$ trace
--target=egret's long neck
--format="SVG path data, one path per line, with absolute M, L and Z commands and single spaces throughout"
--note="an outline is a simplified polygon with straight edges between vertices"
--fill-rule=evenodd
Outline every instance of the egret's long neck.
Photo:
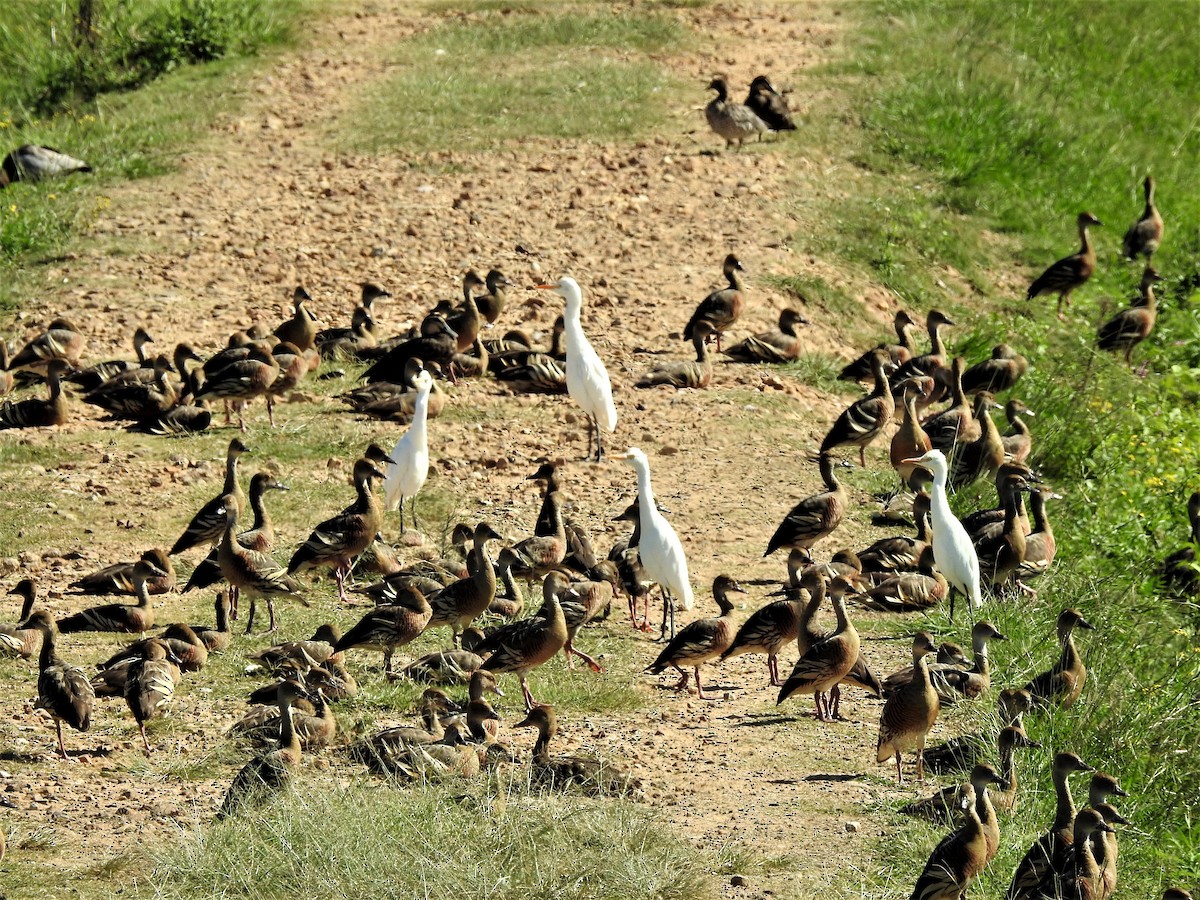
M 410 429 L 419 446 L 424 447 L 427 442 L 427 434 L 426 429 L 428 405 L 431 390 L 431 386 L 419 389 L 414 404 L 414 411 Z
M 586 340 L 581 323 L 581 303 L 569 297 L 564 308 L 564 337 L 568 354 L 574 354 Z
M 637 475 L 640 519 L 642 523 L 650 522 L 656 510 L 654 497 L 652 489 L 650 472 L 647 464 L 639 461 L 637 468 Z

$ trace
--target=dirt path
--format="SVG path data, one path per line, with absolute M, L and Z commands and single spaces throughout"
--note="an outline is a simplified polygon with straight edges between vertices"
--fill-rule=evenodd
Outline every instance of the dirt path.
M 305 284 L 323 323 L 344 321 L 361 280 L 387 285 L 397 299 L 383 311 L 384 329 L 393 332 L 444 296 L 453 296 L 463 268 L 499 266 L 522 284 L 569 270 L 586 289 L 585 325 L 613 373 L 622 417 L 615 443 L 641 445 L 650 452 L 657 492 L 684 538 L 697 587 L 724 570 L 745 578 L 780 578 L 783 560 L 760 558 L 767 537 L 792 502 L 817 488 L 817 473 L 803 459 L 845 402 L 755 367 L 719 365 L 713 388 L 704 393 L 636 392 L 631 384 L 650 359 L 639 348 L 685 356 L 686 346 L 668 336 L 680 330 L 695 302 L 719 283 L 719 260 L 732 249 L 745 261 L 753 288 L 738 334 L 764 330 L 793 299 L 764 287 L 762 273 L 827 272 L 826 263 L 789 250 L 796 201 L 831 162 L 817 159 L 800 169 L 770 150 L 702 155 L 719 144 L 692 108 L 674 110 L 679 132 L 625 147 L 533 141 L 518 151 L 443 154 L 445 175 L 410 166 L 407 159 L 344 156 L 330 150 L 325 137 L 363 84 L 386 75 L 385 47 L 437 20 L 397 2 L 376 2 L 356 10 L 343 3 L 313 29 L 310 46 L 265 70 L 243 110 L 185 158 L 178 176 L 116 189 L 91 249 L 51 270 L 49 308 L 71 310 L 92 336 L 92 353 L 121 352 L 134 325 L 146 323 L 164 347 L 186 338 L 212 349 L 249 320 L 278 321 L 288 312 L 292 285 Z M 760 659 L 738 659 L 720 670 L 725 699 L 709 704 L 654 688 L 651 709 L 606 726 L 598 750 L 630 757 L 651 783 L 650 800 L 668 821 L 705 846 L 732 841 L 797 859 L 794 869 L 751 881 L 749 892 L 854 892 L 853 871 L 875 832 L 867 808 L 892 789 L 872 760 L 879 703 L 852 696 L 848 722 L 820 728 L 797 701 L 776 712 Z M 225 780 L 162 784 L 150 776 L 131 742 L 71 767 L 45 757 L 46 730 L 27 709 L 6 704 L 0 735 L 15 747 L 0 783 L 26 811 L 25 833 L 44 833 L 69 865 L 98 863 L 133 835 L 162 835 L 218 802 Z M 439 425 L 434 452 L 442 485 L 454 486 L 519 529 L 535 515 L 536 493 L 519 481 L 542 455 L 582 456 L 584 429 L 570 403 L 503 396 L 492 385 L 463 385 L 451 401 L 513 417 L 513 428 L 479 430 L 465 418 Z M 677 75 L 697 85 L 692 107 L 707 101 L 702 87 L 717 69 L 743 85 L 760 70 L 787 74 L 830 58 L 844 24 L 827 4 L 724 4 L 680 13 L 701 34 L 723 35 L 719 54 L 707 47 L 665 61 Z M 622 466 L 570 466 L 571 500 L 601 547 L 618 532 L 608 521 L 633 492 L 633 473 Z M 98 534 L 81 561 L 30 562 L 57 587 L 96 562 L 137 551 L 145 535 Z M 548 328 L 558 308 L 517 289 L 503 325 Z M 183 754 L 228 724 L 230 710 L 205 721 L 203 708 L 172 743 Z M 850 353 L 840 325 L 817 318 L 805 336 L 816 350 Z M 145 477 L 145 470 L 122 456 L 83 474 L 120 486 Z M 163 505 L 168 507 L 190 484 L 164 463 Z M 893 644 L 871 645 L 877 668 L 888 671 L 904 652 Z M 291 405 L 282 414 L 296 427 L 319 423 Z M 851 527 L 843 540 L 861 544 L 867 532 Z M 535 249 L 537 272 L 515 246 Z M 698 614 L 713 613 L 706 590 Z M 211 466 L 194 477 L 218 478 Z

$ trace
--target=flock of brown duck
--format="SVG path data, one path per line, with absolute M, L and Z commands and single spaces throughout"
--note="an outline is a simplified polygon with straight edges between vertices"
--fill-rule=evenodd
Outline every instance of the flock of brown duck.
M 1006 344 L 973 366 L 948 354 L 942 335 L 951 318 L 936 309 L 925 318 L 930 350 L 918 353 L 909 335 L 916 322 L 903 310 L 895 316 L 896 342 L 880 344 L 844 368 L 843 379 L 873 381 L 873 389 L 838 416 L 815 455 L 825 489 L 797 503 L 767 542 L 765 554 L 790 550 L 781 596 L 737 624 L 731 594 L 745 591 L 735 578 L 722 574 L 711 587 L 720 616 L 696 619 L 675 632 L 672 592 L 690 609 L 690 584 L 676 586 L 649 554 L 670 551 L 679 541 L 652 502 L 646 458 L 631 448 L 644 503 L 629 507 L 633 534 L 599 559 L 584 529 L 563 512 L 560 463 L 549 462 L 528 477 L 544 484 L 543 506 L 531 536 L 508 541 L 486 522 L 456 528 L 453 554 L 405 567 L 382 537 L 386 524 L 380 486 L 401 460 L 372 444 L 353 465 L 354 498 L 344 510 L 319 522 L 285 565 L 276 561 L 268 492 L 287 488 L 266 471 L 255 474 L 244 494 L 238 462 L 253 449 L 239 436 L 229 442 L 222 490 L 194 514 L 173 546 L 94 572 L 71 585 L 82 594 L 132 594 L 137 603 L 109 603 L 57 619 L 37 605 L 37 584 L 25 578 L 11 591 L 24 599 L 19 625 L 0 628 L 0 654 L 38 659 L 38 706 L 54 723 L 59 754 L 68 760 L 62 727 L 87 731 L 98 696 L 123 696 L 149 754 L 147 723 L 167 713 L 182 678 L 233 645 L 230 622 L 244 615 L 247 634 L 264 599 L 271 632 L 279 627 L 278 598 L 306 603 L 305 571 L 330 570 L 344 604 L 353 592 L 376 603 L 346 632 L 328 624 L 307 640 L 286 642 L 252 655 L 276 680 L 258 691 L 233 731 L 265 745 L 236 776 L 216 816 L 224 818 L 261 803 L 287 784 L 305 749 L 329 745 L 338 733 L 333 705 L 358 689 L 344 658 L 353 649 L 381 652 L 383 677 L 425 681 L 420 724 L 395 725 L 348 745 L 351 758 L 389 776 L 416 780 L 438 772 L 469 776 L 516 755 L 498 739 L 500 718 L 487 699 L 505 672 L 518 676 L 527 716 L 514 726 L 537 729 L 529 775 L 533 785 L 628 793 L 639 785 L 627 772 L 597 759 L 549 753 L 559 725 L 555 709 L 534 700 L 527 676 L 560 652 L 598 672 L 601 664 L 573 644 L 583 626 L 606 618 L 620 593 L 628 597 L 631 624 L 649 631 L 647 603 L 654 582 L 664 590 L 663 649 L 646 672 L 678 671 L 677 691 L 686 690 L 692 675 L 703 700 L 702 666 L 747 653 L 763 653 L 778 702 L 810 694 L 821 723 L 838 720 L 843 684 L 886 698 L 878 727 L 877 762 L 893 761 L 900 781 L 903 754 L 914 754 L 918 780 L 926 768 L 968 764 L 969 781 L 911 805 L 909 812 L 959 824 L 934 850 L 912 893 L 914 900 L 961 897 L 997 853 L 1001 836 L 997 808 L 1010 809 L 1020 800 L 1013 759 L 1016 749 L 1040 747 L 1025 733 L 1023 718 L 1076 704 L 1087 676 L 1074 631 L 1093 627 L 1073 608 L 1058 615 L 1059 659 L 1022 687 L 1001 691 L 997 768 L 953 745 L 925 752 L 925 741 L 945 705 L 979 700 L 991 693 L 990 643 L 1006 639 L 993 624 L 978 620 L 971 629 L 973 657 L 923 631 L 912 639 L 912 666 L 881 679 L 867 661 L 849 610 L 920 611 L 971 590 L 950 575 L 948 552 L 937 542 L 939 490 L 957 490 L 986 477 L 996 484 L 997 505 L 961 519 L 982 595 L 1022 593 L 1053 564 L 1056 548 L 1046 504 L 1055 496 L 1026 464 L 1032 447 L 1031 410 L 1014 397 L 1004 407 L 1009 429 L 1002 434 L 990 412 L 1023 375 L 1029 362 Z M 247 406 L 261 397 L 272 425 L 275 404 L 325 361 L 364 360 L 367 386 L 341 395 L 359 413 L 404 422 L 436 417 L 448 399 L 434 381 L 491 375 L 520 390 L 571 394 L 588 412 L 601 458 L 601 435 L 616 425 L 596 393 L 603 364 L 580 370 L 579 289 L 569 278 L 557 285 L 568 306 L 545 350 L 519 330 L 485 341 L 482 326 L 498 320 L 513 282 L 496 270 L 464 277 L 462 302 L 439 304 L 412 333 L 384 340 L 372 304 L 389 293 L 365 283 L 348 327 L 319 330 L 304 288 L 296 288 L 293 315 L 272 330 L 249 328 L 207 359 L 183 343 L 169 356 L 148 353 L 153 337 L 141 328 L 132 338 L 137 359 L 83 364 L 86 336 L 62 317 L 17 350 L 0 341 L 5 389 L 45 380 L 49 393 L 0 406 L 0 428 L 49 427 L 68 421 L 72 392 L 131 427 L 159 434 L 209 429 L 217 402 L 245 433 Z M 1006 898 L 1108 898 L 1117 884 L 1118 783 L 1065 751 L 1053 759 L 1056 818 L 1015 872 Z M 783 363 L 799 355 L 801 314 L 785 309 L 777 329 L 720 347 L 745 305 L 742 262 L 731 253 L 722 266 L 728 285 L 702 300 L 682 332 L 697 358 L 653 367 L 636 385 L 704 389 L 714 376 L 709 343 L 737 362 Z M 863 467 L 868 446 L 890 434 L 889 458 L 903 491 L 912 490 L 916 531 L 814 562 L 812 548 L 838 530 L 849 505 L 835 450 L 854 447 Z M 1147 261 L 1139 299 L 1100 329 L 1099 346 L 1130 354 L 1155 326 L 1154 271 L 1148 264 L 1164 233 L 1148 176 L 1145 213 L 1125 236 L 1125 253 Z M 756 79 L 746 105 L 730 102 L 725 79 L 716 78 L 707 120 L 727 144 L 767 130 L 794 129 L 783 99 L 765 78 Z M 176 557 L 197 548 L 205 551 L 182 590 L 217 586 L 214 625 L 172 623 L 156 635 L 150 596 L 176 590 Z M 1099 220 L 1081 213 L 1081 251 L 1052 264 L 1029 288 L 1028 297 L 1055 292 L 1061 308 L 1096 268 L 1088 230 Z M 139 635 L 91 676 L 59 655 L 61 637 L 85 630 Z M 395 652 L 437 627 L 451 629 L 448 646 L 395 669 Z M 1093 772 L 1086 809 L 1077 812 L 1067 780 L 1077 772 Z M 541 607 L 526 606 L 520 582 L 543 581 Z M 777 657 L 795 641 L 800 658 L 783 678 Z M 380 573 L 375 584 L 351 586 L 354 569 Z M 1168 576 L 1189 577 L 1188 559 L 1168 561 Z M 831 630 L 816 624 L 826 599 L 837 621 Z M 455 684 L 468 688 L 460 704 L 442 689 Z

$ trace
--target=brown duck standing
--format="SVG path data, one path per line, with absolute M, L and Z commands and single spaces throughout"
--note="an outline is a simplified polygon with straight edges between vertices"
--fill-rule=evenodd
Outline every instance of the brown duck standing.
M 779 691 L 777 705 L 797 693 L 813 692 L 817 719 L 823 722 L 832 721 L 831 710 L 840 693 L 840 684 L 859 660 L 860 636 L 847 616 L 843 596 L 851 586 L 840 577 L 830 584 L 831 601 L 837 618 L 837 627 L 833 633 L 811 645 L 794 666 L 791 674 Z M 827 698 L 822 696 L 827 692 L 831 695 Z
M 221 494 L 206 503 L 189 523 L 184 532 L 171 548 L 168 555 L 174 556 L 196 546 L 215 545 L 219 543 L 225 530 L 226 520 L 225 510 L 227 497 L 233 497 L 231 502 L 240 515 L 245 499 L 237 474 L 238 461 L 241 455 L 251 451 L 238 437 L 230 441 L 227 451 L 224 482 Z
M 173 698 L 178 677 L 176 672 L 171 672 L 175 665 L 169 658 L 170 652 L 166 643 L 158 639 L 153 639 L 147 645 L 144 657 L 135 661 L 130 668 L 123 695 L 137 723 L 147 756 L 152 752 L 146 733 L 146 723 L 165 714 Z
M 784 590 L 787 598 L 772 602 L 754 612 L 739 628 L 730 645 L 720 656 L 721 661 L 747 653 L 766 653 L 770 685 L 778 687 L 784 683 L 778 672 L 778 653 L 787 645 L 799 638 L 803 626 L 813 616 L 805 611 L 806 605 L 800 593 L 800 587 L 811 591 L 808 605 L 814 611 L 825 598 L 825 581 L 819 576 L 814 576 L 811 581 L 802 581 L 800 586 Z
M 847 492 L 834 475 L 834 466 L 849 463 L 837 463 L 829 452 L 819 455 L 819 467 L 825 490 L 801 500 L 785 517 L 770 540 L 764 556 L 768 556 L 783 547 L 799 549 L 809 554 L 813 545 L 836 530 L 845 515 L 848 499 Z
M 21 627 L 35 629 L 42 634 L 42 643 L 39 661 L 38 700 L 35 708 L 45 710 L 55 722 L 59 753 L 63 759 L 70 759 L 63 744 L 62 731 L 63 721 L 76 731 L 87 731 L 90 725 L 95 693 L 86 673 L 80 668 L 66 664 L 57 656 L 56 647 L 58 629 L 52 615 L 47 610 L 38 610 Z
M 1147 267 L 1143 273 L 1139 296 L 1132 306 L 1119 312 L 1099 328 L 1097 335 L 1097 344 L 1103 351 L 1123 350 L 1127 367 L 1132 365 L 1131 356 L 1133 349 L 1150 335 L 1156 323 L 1157 313 L 1157 301 L 1153 291 L 1153 284 L 1163 279 L 1155 270 Z
M 777 91 L 765 75 L 758 75 L 752 80 L 744 105 L 764 123 L 769 131 L 776 132 L 796 130 L 796 124 L 792 117 L 787 101 L 784 96 Z
M 311 302 L 311 297 L 303 287 L 297 286 L 293 294 L 293 316 L 278 326 L 273 333 L 279 341 L 292 344 L 301 352 L 314 349 L 318 330 L 315 318 L 307 308 L 306 303 Z
M 561 605 L 553 594 L 543 608 L 547 613 L 546 617 L 535 616 L 502 626 L 491 634 L 476 650 L 480 655 L 490 653 L 483 665 L 483 669 L 495 673 L 513 672 L 519 678 L 528 711 L 536 705 L 528 685 L 528 673 L 554 657 L 565 645 L 567 638 L 567 628 Z
M 248 634 L 252 628 L 258 598 L 265 597 L 267 601 L 270 633 L 277 629 L 274 605 L 275 596 L 289 596 L 300 599 L 300 584 L 287 575 L 286 570 L 268 555 L 244 547 L 236 539 L 239 512 L 236 497 L 227 494 L 220 508 L 226 520 L 224 534 L 218 548 L 218 562 L 222 575 L 229 584 L 250 596 L 251 602 L 246 628 Z
M 1028 288 L 1026 300 L 1031 300 L 1042 294 L 1058 293 L 1057 316 L 1063 319 L 1062 305 L 1070 305 L 1070 294 L 1089 280 L 1094 272 L 1096 264 L 1096 254 L 1088 234 L 1089 227 L 1102 225 L 1099 219 L 1086 210 L 1077 216 L 1077 226 L 1082 248 L 1075 254 L 1056 261 L 1041 274 Z
M 904 487 L 915 489 L 912 483 L 913 474 L 919 467 L 905 460 L 918 458 L 932 448 L 931 440 L 919 421 L 916 406 L 917 401 L 925 397 L 926 393 L 922 386 L 916 380 L 908 379 L 902 390 L 904 416 L 900 426 L 892 437 L 889 450 L 889 458 Z
M 728 287 L 709 294 L 697 307 L 684 329 L 683 336 L 685 340 L 693 340 L 696 327 L 701 321 L 705 321 L 710 325 L 720 353 L 722 334 L 735 323 L 741 314 L 745 303 L 741 279 L 738 273 L 744 271 L 742 264 L 734 254 L 728 254 L 723 263 L 723 273 L 728 283 Z
M 883 350 L 875 350 L 872 357 L 872 367 L 876 383 L 871 394 L 857 401 L 843 411 L 823 440 L 820 451 L 823 455 L 836 447 L 848 444 L 859 448 L 860 466 L 865 467 L 865 448 L 880 435 L 891 422 L 895 411 L 895 403 L 885 369 L 886 355 Z
M 1053 702 L 1064 709 L 1072 706 L 1080 696 L 1086 676 L 1086 668 L 1073 640 L 1073 632 L 1076 627 L 1088 630 L 1096 630 L 1077 609 L 1069 608 L 1059 614 L 1056 627 L 1057 634 L 1061 647 L 1060 657 L 1051 669 L 1035 677 L 1025 687 L 1034 698 L 1035 703 L 1044 707 Z
M 447 625 L 452 628 L 452 644 L 460 646 L 462 631 L 486 612 L 495 598 L 497 584 L 496 571 L 487 552 L 488 542 L 502 538 L 488 523 L 480 523 L 474 530 L 472 549 L 468 558 L 468 576 L 453 582 L 437 593 L 429 595 L 431 614 L 426 625 L 426 630 Z
M 1123 251 L 1125 256 L 1131 260 L 1144 255 L 1148 265 L 1153 254 L 1159 248 L 1164 232 L 1164 223 L 1154 203 L 1155 181 L 1152 176 L 1147 175 L 1143 183 L 1145 202 L 1143 212 L 1138 221 L 1126 231 L 1123 241 Z
M 382 651 L 384 656 L 384 675 L 389 680 L 393 680 L 392 658 L 396 649 L 412 641 L 424 631 L 432 610 L 424 595 L 414 588 L 399 588 L 395 594 L 395 600 L 389 604 L 376 607 L 341 637 L 335 646 L 335 652 L 357 647 Z
M 769 127 L 752 110 L 745 105 L 729 99 L 727 82 L 724 77 L 718 76 L 711 80 L 708 88 L 717 92 L 715 97 L 705 106 L 706 119 L 711 129 L 725 140 L 727 150 L 736 140 L 739 151 L 744 140 L 752 135 L 760 135 Z
M 959 805 L 966 815 L 964 824 L 941 841 L 931 854 L 910 896 L 910 900 L 959 900 L 987 865 L 987 841 L 985 831 L 977 810 L 978 801 L 974 787 L 968 782 L 960 787 Z
M 914 674 L 910 682 L 893 693 L 887 700 L 881 714 L 877 747 L 877 762 L 883 763 L 894 756 L 896 764 L 897 780 L 902 783 L 901 756 L 904 751 L 915 750 L 917 758 L 917 780 L 923 780 L 923 750 L 926 738 L 935 723 L 940 710 L 940 700 L 930 678 L 927 656 L 938 651 L 935 642 L 929 632 L 918 632 L 912 646 Z
M 704 692 L 700 675 L 700 667 L 705 663 L 718 658 L 731 647 L 735 636 L 733 617 L 734 606 L 727 596 L 731 592 L 746 592 L 735 579 L 726 575 L 720 575 L 713 582 L 713 594 L 721 613 L 720 617 L 698 620 L 690 623 L 677 633 L 646 672 L 652 674 L 659 674 L 669 665 L 681 674 L 681 680 L 673 687 L 677 692 L 686 689 L 690 674 L 682 667 L 691 666 L 695 672 L 697 691 L 699 699 L 710 699 Z
M 948 326 L 954 326 L 955 322 L 943 312 L 935 309 L 927 314 L 926 325 L 931 347 L 928 353 L 921 355 L 914 355 L 890 375 L 893 384 L 898 385 L 906 379 L 916 377 L 933 376 L 948 366 L 948 358 L 945 344 L 941 335 L 941 328 Z

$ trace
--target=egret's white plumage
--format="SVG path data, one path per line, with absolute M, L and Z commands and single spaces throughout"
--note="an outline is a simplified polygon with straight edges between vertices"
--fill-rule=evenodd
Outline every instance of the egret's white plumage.
M 406 498 L 412 498 L 413 525 L 417 528 L 415 497 L 428 478 L 429 456 L 426 424 L 429 398 L 433 383 L 432 375 L 422 369 L 413 379 L 416 395 L 412 420 L 409 428 L 399 439 L 390 455 L 395 464 L 389 466 L 383 485 L 386 508 L 390 510 L 400 509 L 401 532 L 405 529 L 403 503 Z
M 671 612 L 671 637 L 674 638 L 672 596 L 681 599 L 686 610 L 691 610 L 694 605 L 694 597 L 689 578 L 686 557 L 681 543 L 674 529 L 657 508 L 652 491 L 649 463 L 645 453 L 637 448 L 630 448 L 618 458 L 632 465 L 637 472 L 639 512 L 641 528 L 638 549 L 644 571 L 649 579 L 658 584 L 664 593 L 664 632 L 667 612 Z
M 597 444 L 596 461 L 602 459 L 602 433 L 614 431 L 618 417 L 612 395 L 611 384 L 606 368 L 585 335 L 581 323 L 582 293 L 577 281 L 565 275 L 555 283 L 539 285 L 540 288 L 552 290 L 565 299 L 564 330 L 566 358 L 566 381 L 569 395 L 589 416 L 589 457 L 591 446 L 590 428 L 595 427 Z
M 979 565 L 978 556 L 967 532 L 950 508 L 946 493 L 948 465 L 945 455 L 938 449 L 927 451 L 923 456 L 901 461 L 922 466 L 933 474 L 930 508 L 932 523 L 932 546 L 937 566 L 950 584 L 968 598 L 972 609 L 979 608 L 982 604 L 979 580 Z

